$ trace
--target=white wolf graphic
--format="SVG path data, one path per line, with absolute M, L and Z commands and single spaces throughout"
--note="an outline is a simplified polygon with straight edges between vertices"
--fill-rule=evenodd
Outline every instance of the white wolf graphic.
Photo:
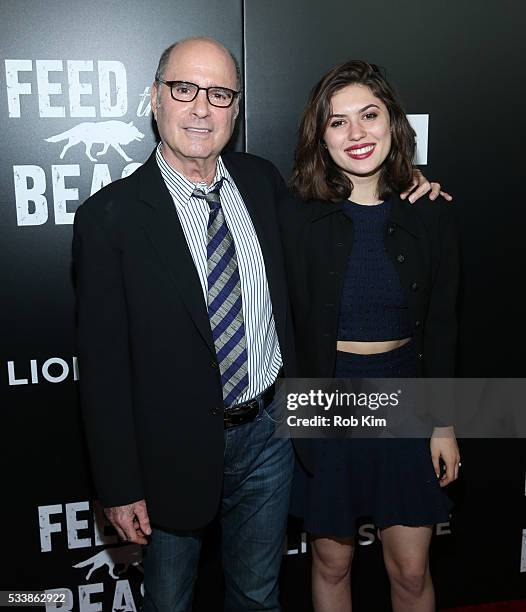
M 139 571 L 143 571 L 140 565 L 142 561 L 142 553 L 141 546 L 136 544 L 128 544 L 130 545 L 107 548 L 102 550 L 91 557 L 73 566 L 75 568 L 82 568 L 92 565 L 86 576 L 86 580 L 89 580 L 93 572 L 101 567 L 106 566 L 111 577 L 118 580 L 118 574 L 122 574 L 127 571 L 130 565 L 136 566 Z M 114 571 L 117 565 L 122 565 L 123 569 L 116 574 Z
M 141 141 L 144 136 L 133 124 L 133 122 L 125 123 L 121 121 L 112 120 L 103 122 L 83 122 L 64 132 L 46 139 L 46 142 L 50 142 L 54 143 L 64 140 L 68 140 L 59 156 L 62 160 L 67 150 L 83 141 L 85 148 L 85 152 L 88 158 L 94 162 L 98 161 L 91 154 L 91 148 L 95 143 L 103 145 L 103 149 L 96 154 L 98 156 L 105 155 L 111 145 L 127 162 L 133 161 L 126 154 L 120 145 L 126 145 L 135 140 Z

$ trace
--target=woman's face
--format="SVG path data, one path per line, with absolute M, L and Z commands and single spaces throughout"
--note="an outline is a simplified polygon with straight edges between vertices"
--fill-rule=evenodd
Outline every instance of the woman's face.
M 383 102 L 373 94 L 367 86 L 354 84 L 341 89 L 331 98 L 331 114 L 323 137 L 332 160 L 351 178 L 361 176 L 370 176 L 378 173 L 391 148 L 391 138 L 389 114 L 387 109 Z

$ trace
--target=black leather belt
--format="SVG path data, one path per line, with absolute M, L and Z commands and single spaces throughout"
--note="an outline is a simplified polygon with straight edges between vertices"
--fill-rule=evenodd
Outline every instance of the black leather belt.
M 259 400 L 263 400 L 263 407 L 266 408 L 273 400 L 275 393 L 275 384 L 273 384 L 268 388 L 259 396 L 246 402 L 232 406 L 224 411 L 224 428 L 227 429 L 251 422 L 255 419 L 259 411 Z

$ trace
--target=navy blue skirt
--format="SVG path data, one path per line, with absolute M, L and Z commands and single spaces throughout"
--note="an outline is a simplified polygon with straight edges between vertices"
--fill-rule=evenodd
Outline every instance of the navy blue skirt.
M 311 534 L 339 537 L 354 537 L 357 519 L 370 519 L 379 528 L 395 525 L 419 526 L 448 521 L 452 504 L 444 490 L 440 487 L 432 464 L 429 440 L 420 438 L 400 439 L 393 438 L 373 439 L 313 439 L 316 469 L 313 475 L 308 474 L 297 460 L 291 498 L 291 514 L 304 518 L 304 527 Z M 341 352 L 337 353 L 335 378 L 405 378 L 416 377 L 416 356 L 413 341 L 397 349 L 376 355 L 363 355 Z

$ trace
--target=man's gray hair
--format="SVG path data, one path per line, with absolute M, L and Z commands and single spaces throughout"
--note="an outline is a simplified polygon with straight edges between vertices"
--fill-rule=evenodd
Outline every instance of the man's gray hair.
M 159 61 L 155 75 L 155 81 L 159 82 L 160 79 L 164 79 L 165 71 L 169 61 L 170 56 L 173 50 L 180 44 L 188 41 L 195 40 L 209 41 L 224 48 L 227 52 L 232 60 L 235 67 L 236 77 L 236 88 L 239 92 L 241 88 L 241 72 L 238 60 L 232 52 L 218 41 L 210 37 L 192 37 L 183 39 L 174 43 L 165 49 L 161 55 Z M 160 105 L 161 88 L 158 86 L 157 95 L 157 104 Z

